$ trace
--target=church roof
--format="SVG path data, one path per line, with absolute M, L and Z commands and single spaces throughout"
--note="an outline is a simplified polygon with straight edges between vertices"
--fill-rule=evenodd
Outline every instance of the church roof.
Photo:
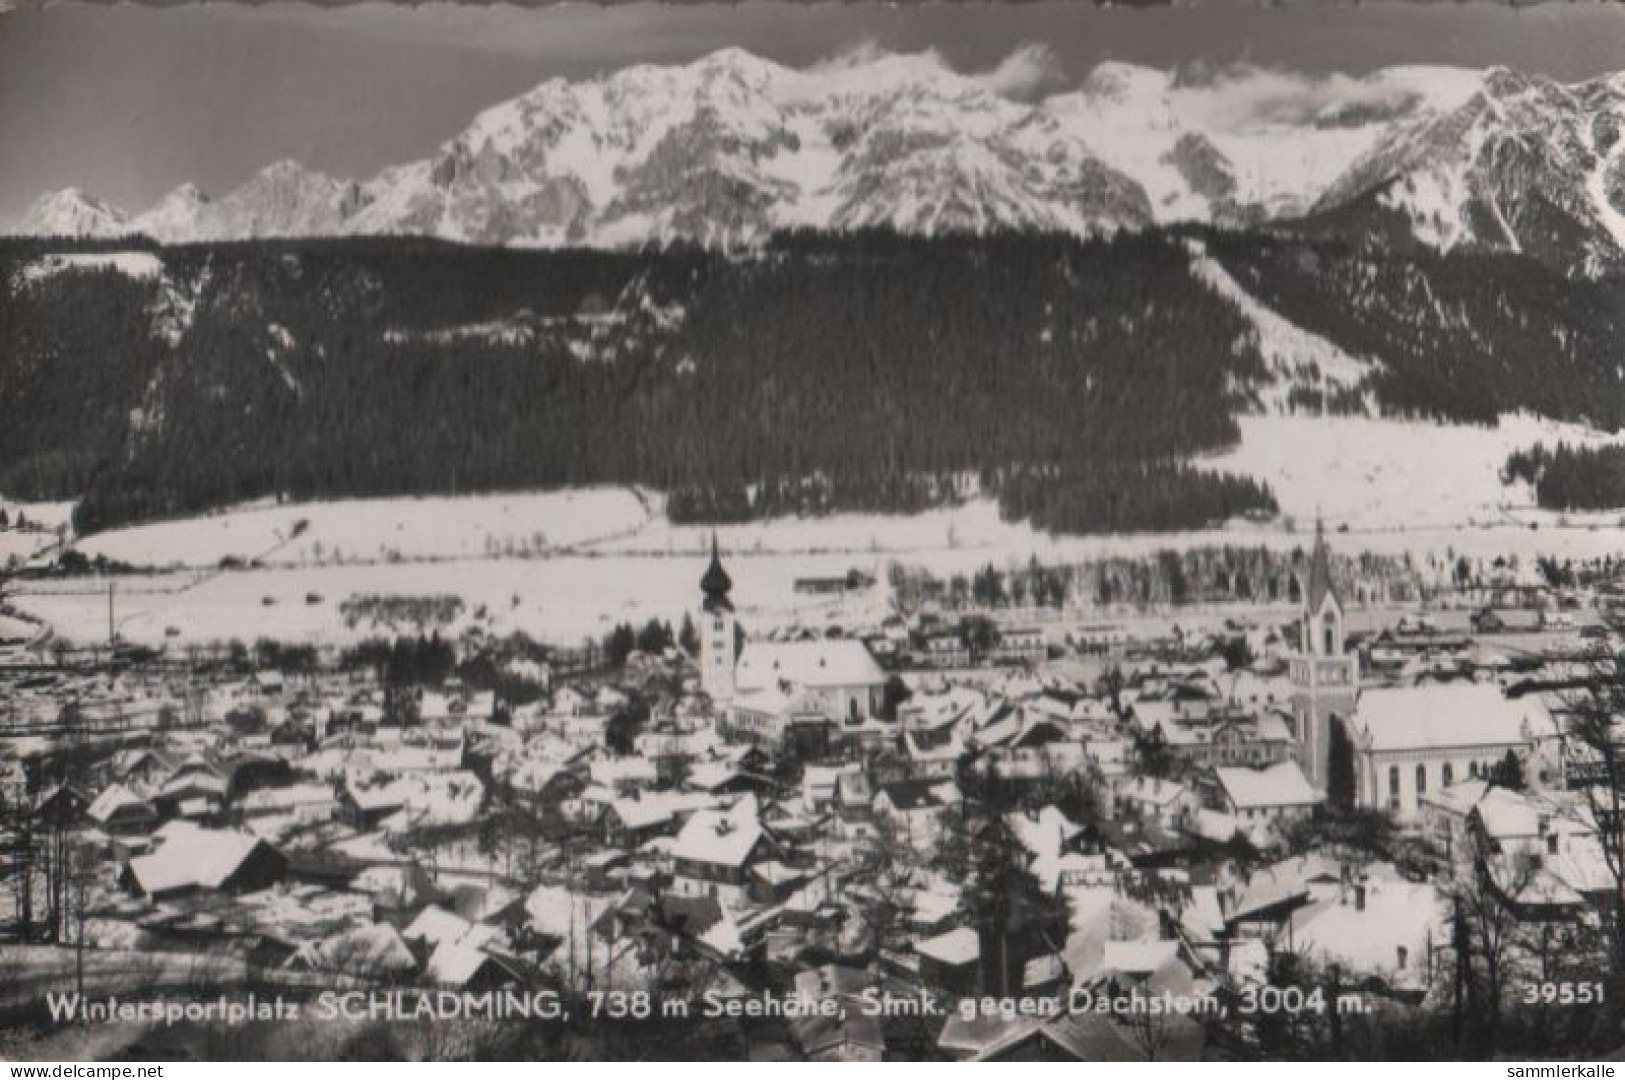
M 787 682 L 799 687 L 819 689 L 831 687 L 879 686 L 885 682 L 885 674 L 861 641 L 843 638 L 788 642 L 750 642 L 745 645 L 736 666 L 736 682 L 741 693 Z
M 1341 603 L 1332 580 L 1330 565 L 1330 553 L 1321 521 L 1317 518 L 1314 548 L 1311 557 L 1307 586 L 1304 591 L 1304 597 L 1308 612 L 1319 612 L 1326 597 L 1330 595 L 1341 608 Z
M 1361 693 L 1351 723 L 1364 733 L 1374 751 L 1457 749 L 1488 751 L 1526 744 L 1531 734 L 1550 724 L 1539 705 L 1529 698 L 1510 700 L 1492 683 L 1451 683 L 1369 688 Z
M 731 579 L 721 564 L 716 536 L 713 532 L 711 560 L 700 582 L 701 588 L 705 597 L 704 606 L 706 611 L 723 610 L 733 610 L 729 596 L 732 586 Z

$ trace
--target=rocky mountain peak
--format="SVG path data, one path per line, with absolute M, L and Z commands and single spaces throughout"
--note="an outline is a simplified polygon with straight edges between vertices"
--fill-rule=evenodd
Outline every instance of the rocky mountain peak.
M 732 47 L 677 65 L 640 64 L 582 80 L 553 79 L 477 114 L 467 128 L 420 160 L 391 167 L 364 182 L 333 178 L 290 159 L 274 162 L 214 203 L 185 186 L 136 219 L 135 226 L 164 240 L 329 234 L 420 234 L 490 244 L 634 246 L 683 240 L 732 245 L 754 243 L 778 228 L 889 226 L 907 231 L 1057 229 L 1086 234 L 1180 220 L 1240 225 L 1350 207 L 1340 220 L 1357 230 L 1366 204 L 1406 221 L 1421 243 L 1524 249 L 1574 270 L 1560 248 L 1577 243 L 1586 272 L 1620 259 L 1625 246 L 1619 135 L 1625 127 L 1625 79 L 1616 76 L 1573 86 L 1510 69 L 1391 68 L 1361 76 L 1301 75 L 1241 66 L 1164 71 L 1121 62 L 1099 63 L 1075 90 L 1016 101 L 994 75 L 958 72 L 934 52 L 891 54 L 865 50 L 798 70 Z M 43 199 L 23 228 L 95 235 L 123 227 L 121 213 L 74 189 Z

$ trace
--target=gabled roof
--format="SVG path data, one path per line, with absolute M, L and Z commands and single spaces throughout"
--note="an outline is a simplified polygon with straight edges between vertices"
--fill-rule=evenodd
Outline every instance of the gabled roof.
M 711 796 L 702 792 L 685 792 L 661 791 L 644 793 L 636 798 L 618 798 L 611 801 L 610 808 L 621 827 L 632 830 L 645 829 L 671 820 L 685 813 L 714 807 L 717 801 Z
M 1336 963 L 1352 975 L 1379 976 L 1392 986 L 1411 987 L 1425 984 L 1428 944 L 1446 940 L 1447 909 L 1435 886 L 1399 880 L 1368 882 L 1363 906 L 1338 897 L 1302 908 L 1291 916 L 1291 932 L 1295 947 L 1302 955 L 1315 957 L 1326 963 Z
M 1227 921 L 1260 913 L 1288 902 L 1299 903 L 1308 900 L 1311 882 L 1338 881 L 1343 873 L 1340 864 L 1323 854 L 1313 853 L 1287 859 L 1252 873 L 1239 889 L 1227 912 Z
M 122 784 L 115 783 L 100 793 L 90 805 L 87 812 L 90 817 L 100 823 L 105 823 L 121 810 L 131 807 L 140 807 L 151 810 L 147 802 Z
M 402 937 L 408 941 L 424 941 L 435 947 L 457 944 L 472 948 L 484 945 L 500 933 L 496 927 L 476 924 L 461 916 L 436 905 L 431 905 L 424 908 L 402 933 Z
M 436 947 L 426 963 L 423 976 L 427 981 L 441 986 L 462 987 L 470 983 L 484 968 L 493 967 L 506 973 L 516 982 L 521 976 L 513 960 L 487 952 L 470 944 L 447 942 Z
M 791 1022 L 792 1033 L 805 1054 L 817 1061 L 824 1055 L 839 1056 L 851 1053 L 853 1047 L 861 1047 L 878 1056 L 884 1052 L 885 1042 L 879 1017 L 866 1012 L 861 1006 L 859 995 L 877 985 L 875 976 L 864 970 L 826 964 L 819 968 L 800 972 L 795 976 L 796 995 L 810 1002 L 834 999 L 849 1002 L 851 1006 L 832 1011 L 811 1009 Z
M 333 935 L 318 942 L 306 942 L 289 961 L 290 966 L 302 966 L 313 970 L 330 971 L 356 976 L 375 976 L 387 973 L 402 973 L 414 971 L 418 966 L 418 959 L 396 929 L 388 923 L 376 923 L 358 927 Z
M 112 759 L 112 768 L 115 775 L 121 777 L 127 776 L 133 770 L 149 762 L 167 773 L 175 767 L 174 763 L 151 748 L 137 748 L 135 749 L 119 751 Z
M 701 791 L 711 791 L 723 787 L 744 775 L 742 771 L 735 766 L 723 761 L 698 763 L 690 767 L 688 775 L 684 781 L 685 785 Z
M 89 792 L 73 783 L 60 783 L 47 791 L 39 797 L 36 808 L 42 810 L 59 802 L 69 805 L 77 804 L 87 807 L 94 801 Z
M 1405 687 L 1380 687 L 1363 690 L 1358 699 L 1352 726 L 1369 738 L 1369 746 L 1375 751 L 1450 748 L 1493 749 L 1520 746 L 1549 723 L 1533 696 L 1510 700 L 1493 684 L 1456 682 Z
M 653 783 L 657 778 L 657 771 L 653 762 L 644 757 L 630 756 L 614 758 L 603 758 L 592 762 L 589 767 L 589 776 L 594 783 L 608 785 L 616 783 Z
M 1295 761 L 1286 760 L 1262 769 L 1239 767 L 1215 768 L 1214 773 L 1232 806 L 1239 810 L 1244 809 L 1310 805 L 1320 799 Z
M 678 834 L 672 852 L 673 858 L 737 868 L 745 863 L 756 846 L 766 835 L 755 818 L 730 811 L 705 810 L 695 813 Z
M 814 688 L 845 686 L 879 686 L 885 682 L 885 674 L 862 641 L 843 638 L 785 642 L 750 642 L 745 645 L 736 667 L 736 684 L 741 691 L 771 687 L 783 682 Z
M 1553 831 L 1563 834 L 1584 834 L 1591 831 L 1574 819 L 1573 812 L 1542 797 L 1497 786 L 1488 786 L 1471 810 L 1489 838 L 1504 842 L 1540 838 Z
M 170 892 L 191 887 L 214 889 L 222 887 L 259 848 L 269 848 L 262 840 L 248 833 L 234 830 L 211 830 L 175 821 L 164 828 L 165 838 L 156 852 L 130 860 L 129 869 L 140 889 L 148 895 Z
M 951 1012 L 938 1039 L 937 1046 L 960 1057 L 975 1060 L 997 1059 L 1017 1051 L 1029 1041 L 1042 1041 L 1064 1055 L 1081 1062 L 1132 1062 L 1149 1060 L 1147 1052 L 1128 1026 L 1096 1010 L 1064 1011 L 1057 1017 L 1012 1016 L 979 1012 L 969 1019 L 957 1010 Z M 1190 1016 L 1170 1014 L 1155 1058 L 1164 1061 L 1193 1061 L 1201 1058 L 1205 1041 L 1203 1026 Z

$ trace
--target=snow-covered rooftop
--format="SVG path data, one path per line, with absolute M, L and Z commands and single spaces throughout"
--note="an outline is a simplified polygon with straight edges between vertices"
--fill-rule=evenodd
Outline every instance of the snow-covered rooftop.
M 884 683 L 885 675 L 865 645 L 859 641 L 847 639 L 824 639 L 811 641 L 775 642 L 750 642 L 745 645 L 736 667 L 736 687 L 741 691 L 759 690 L 774 686 L 781 681 L 811 688 L 878 686 Z
M 1263 769 L 1222 767 L 1215 769 L 1215 776 L 1232 805 L 1238 810 L 1304 806 L 1313 804 L 1320 799 L 1295 761 L 1283 761 Z
M 1536 698 L 1509 699 L 1493 684 L 1453 682 L 1367 689 L 1361 693 L 1351 722 L 1374 751 L 1457 748 L 1485 750 L 1521 746 L 1550 727 L 1550 721 Z

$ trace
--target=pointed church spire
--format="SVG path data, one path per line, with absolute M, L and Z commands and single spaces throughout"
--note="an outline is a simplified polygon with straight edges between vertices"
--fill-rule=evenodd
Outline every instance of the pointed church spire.
M 706 611 L 733 610 L 729 595 L 732 585 L 731 579 L 721 564 L 717 534 L 713 529 L 711 559 L 709 565 L 702 578 L 700 584 L 705 598 L 703 606 Z
M 1318 612 L 1326 596 L 1331 595 L 1341 607 L 1341 600 L 1337 596 L 1330 569 L 1330 551 L 1325 535 L 1323 522 L 1317 510 L 1314 548 L 1312 553 L 1307 587 L 1304 592 L 1306 611 Z

